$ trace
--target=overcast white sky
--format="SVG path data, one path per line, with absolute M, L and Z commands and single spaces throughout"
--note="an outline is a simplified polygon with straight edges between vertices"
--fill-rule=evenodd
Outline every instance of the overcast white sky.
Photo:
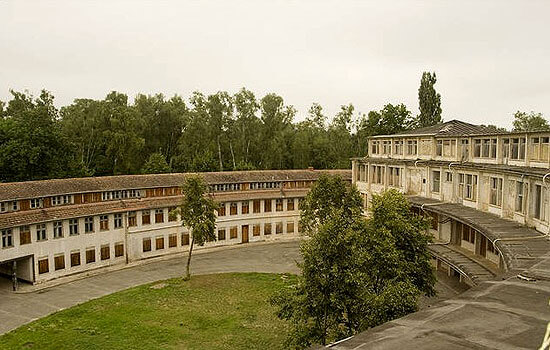
M 342 104 L 353 103 L 361 113 L 380 108 L 387 103 L 405 103 L 415 115 L 418 111 L 417 92 L 422 71 L 436 71 L 438 78 L 436 88 L 441 93 L 444 120 L 459 119 L 475 123 L 489 123 L 510 127 L 515 110 L 538 111 L 550 119 L 550 1 L 463 1 L 278 1 L 274 0 L 226 1 L 54 0 L 48 1 L 0 0 L 0 101 L 10 98 L 9 89 L 27 89 L 36 94 L 44 87 L 55 95 L 57 106 L 68 104 L 75 98 L 103 98 L 111 89 L 126 93 L 132 97 L 137 93 L 179 94 L 188 97 L 195 89 L 209 94 L 223 89 L 234 93 L 243 86 L 254 91 L 258 98 L 269 92 L 277 93 L 299 110 L 299 119 L 303 118 L 312 102 L 319 102 L 331 117 Z

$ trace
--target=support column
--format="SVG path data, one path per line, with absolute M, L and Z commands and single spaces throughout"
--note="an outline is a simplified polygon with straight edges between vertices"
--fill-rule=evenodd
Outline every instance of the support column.
M 17 272 L 17 262 L 14 260 L 12 264 L 12 287 L 13 291 L 17 291 L 18 287 Z

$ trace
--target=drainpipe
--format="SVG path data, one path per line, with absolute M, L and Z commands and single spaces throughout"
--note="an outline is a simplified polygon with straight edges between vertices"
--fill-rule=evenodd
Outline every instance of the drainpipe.
M 125 252 L 125 256 L 126 264 L 130 263 L 129 262 L 128 249 L 129 249 L 128 244 L 128 236 L 129 232 L 128 227 L 128 212 L 125 212 L 123 216 L 124 224 L 124 228 L 125 248 L 124 246 Z
M 547 196 L 548 194 L 549 187 L 547 186 L 545 181 L 546 177 L 550 175 L 550 173 L 546 173 L 543 177 L 542 180 L 543 184 L 545 187 L 547 191 Z M 548 236 L 550 236 L 550 225 L 546 225 L 548 226 L 547 235 Z
M 452 190 L 452 195 L 451 197 L 453 202 L 457 203 L 455 196 L 456 195 L 455 190 L 454 174 L 451 169 L 452 165 L 456 165 L 461 164 L 458 162 L 450 162 L 448 165 L 449 173 L 450 171 L 453 177 Z

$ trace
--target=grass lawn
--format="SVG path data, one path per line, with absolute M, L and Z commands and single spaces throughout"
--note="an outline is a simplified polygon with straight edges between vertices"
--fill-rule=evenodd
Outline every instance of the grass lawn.
M 189 282 L 175 279 L 140 286 L 106 296 L 56 313 L 21 327 L 0 337 L 0 349 L 147 349 L 280 349 L 286 332 L 286 325 L 274 315 L 275 309 L 269 305 L 268 298 L 277 289 L 295 280 L 295 276 L 274 274 L 246 273 L 235 273 L 197 276 L 193 276 Z

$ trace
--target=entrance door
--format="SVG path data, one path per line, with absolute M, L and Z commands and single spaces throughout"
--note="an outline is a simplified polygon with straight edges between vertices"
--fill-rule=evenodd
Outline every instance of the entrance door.
M 249 226 L 247 225 L 242 225 L 242 243 L 248 243 L 249 241 Z
M 487 241 L 484 235 L 480 234 L 480 248 L 479 255 L 486 257 L 486 245 Z

